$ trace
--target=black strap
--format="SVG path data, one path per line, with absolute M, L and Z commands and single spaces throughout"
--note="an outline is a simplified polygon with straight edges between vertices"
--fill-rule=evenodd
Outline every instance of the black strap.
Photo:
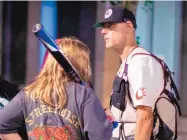
M 177 140 L 178 134 L 178 130 L 177 125 L 178 127 L 177 118 L 177 111 L 175 114 L 175 136 L 174 140 Z M 179 114 L 180 116 L 181 114 L 181 110 Z M 180 106 L 179 109 L 177 110 L 180 110 Z M 175 108 L 176 108 L 176 107 L 175 106 Z
M 120 122 L 121 124 L 119 128 L 119 139 L 125 140 L 125 133 L 124 126 L 124 122 L 121 121 L 123 114 L 125 110 L 122 110 L 120 117 Z M 131 104 L 132 103 L 132 99 L 130 97 L 129 84 L 128 80 L 129 79 L 125 80 L 125 84 L 124 88 L 126 89 L 124 89 L 125 95 L 124 100 L 121 101 L 125 102 L 125 107 L 127 102 L 126 101 L 126 97 L 127 95 L 130 99 Z M 125 63 L 124 73 L 126 77 L 128 73 L 128 65 L 129 64 Z M 122 104 L 124 104 L 123 102 Z M 123 75 L 122 76 L 123 78 Z
M 175 94 L 177 100 L 181 100 L 179 93 L 176 86 L 172 77 L 172 73 L 174 76 L 174 72 L 171 72 L 166 64 L 167 63 L 165 63 L 161 60 L 158 61 L 162 61 L 163 65 L 164 65 L 164 69 L 165 77 L 170 79 L 170 85 L 173 90 L 174 90 Z
M 124 126 L 124 122 L 120 122 L 121 124 L 119 127 L 119 139 L 121 140 L 125 140 L 125 133 Z M 123 114 L 123 113 L 122 112 L 122 114 Z
M 177 100 L 181 100 L 180 95 L 179 97 L 179 93 L 175 84 L 172 78 L 171 74 L 170 73 L 171 86 L 173 89 L 175 93 Z

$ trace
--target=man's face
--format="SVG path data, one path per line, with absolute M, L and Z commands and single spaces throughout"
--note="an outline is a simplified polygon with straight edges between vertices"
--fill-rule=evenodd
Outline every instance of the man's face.
M 104 37 L 105 45 L 107 48 L 115 47 L 113 48 L 120 48 L 125 45 L 126 39 L 126 23 L 105 23 L 105 24 L 101 32 L 101 33 Z

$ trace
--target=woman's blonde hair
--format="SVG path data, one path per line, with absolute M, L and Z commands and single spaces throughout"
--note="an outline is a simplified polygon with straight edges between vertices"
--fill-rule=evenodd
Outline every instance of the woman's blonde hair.
M 67 96 L 65 87 L 67 83 L 72 81 L 75 79 L 73 79 L 66 74 L 64 70 L 53 57 L 52 55 L 48 53 L 44 64 L 42 69 L 39 74 L 36 78 L 34 82 L 25 87 L 25 91 L 27 95 L 31 97 L 31 99 L 35 100 L 39 100 L 43 103 L 56 108 L 59 109 L 64 107 L 67 101 Z M 87 83 L 92 80 L 91 79 L 90 57 L 90 51 L 89 49 L 84 43 L 77 39 L 73 37 L 64 37 L 66 38 L 58 39 L 56 42 L 59 47 L 65 54 L 72 64 L 76 69 L 81 78 Z

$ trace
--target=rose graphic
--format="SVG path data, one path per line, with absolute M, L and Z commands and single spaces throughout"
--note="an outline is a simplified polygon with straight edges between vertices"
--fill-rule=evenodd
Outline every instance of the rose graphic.
M 76 140 L 74 136 L 72 136 L 76 133 L 75 132 L 69 125 L 65 125 L 65 126 L 60 128 L 58 127 L 47 126 L 39 127 L 34 128 L 33 131 L 32 131 L 28 133 L 29 137 L 31 137 L 35 140 Z

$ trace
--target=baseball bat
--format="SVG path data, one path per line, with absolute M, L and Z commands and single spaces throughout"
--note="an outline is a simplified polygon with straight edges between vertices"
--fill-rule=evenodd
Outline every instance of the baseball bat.
M 68 75 L 74 78 L 75 82 L 76 82 L 82 85 L 86 85 L 86 83 L 82 80 L 80 76 L 77 72 L 77 71 L 72 64 L 68 59 L 65 54 L 58 46 L 47 31 L 46 30 L 43 25 L 39 24 L 38 24 L 34 25 L 34 26 L 32 30 L 35 35 L 42 43 L 45 47 L 51 54 L 62 67 Z

